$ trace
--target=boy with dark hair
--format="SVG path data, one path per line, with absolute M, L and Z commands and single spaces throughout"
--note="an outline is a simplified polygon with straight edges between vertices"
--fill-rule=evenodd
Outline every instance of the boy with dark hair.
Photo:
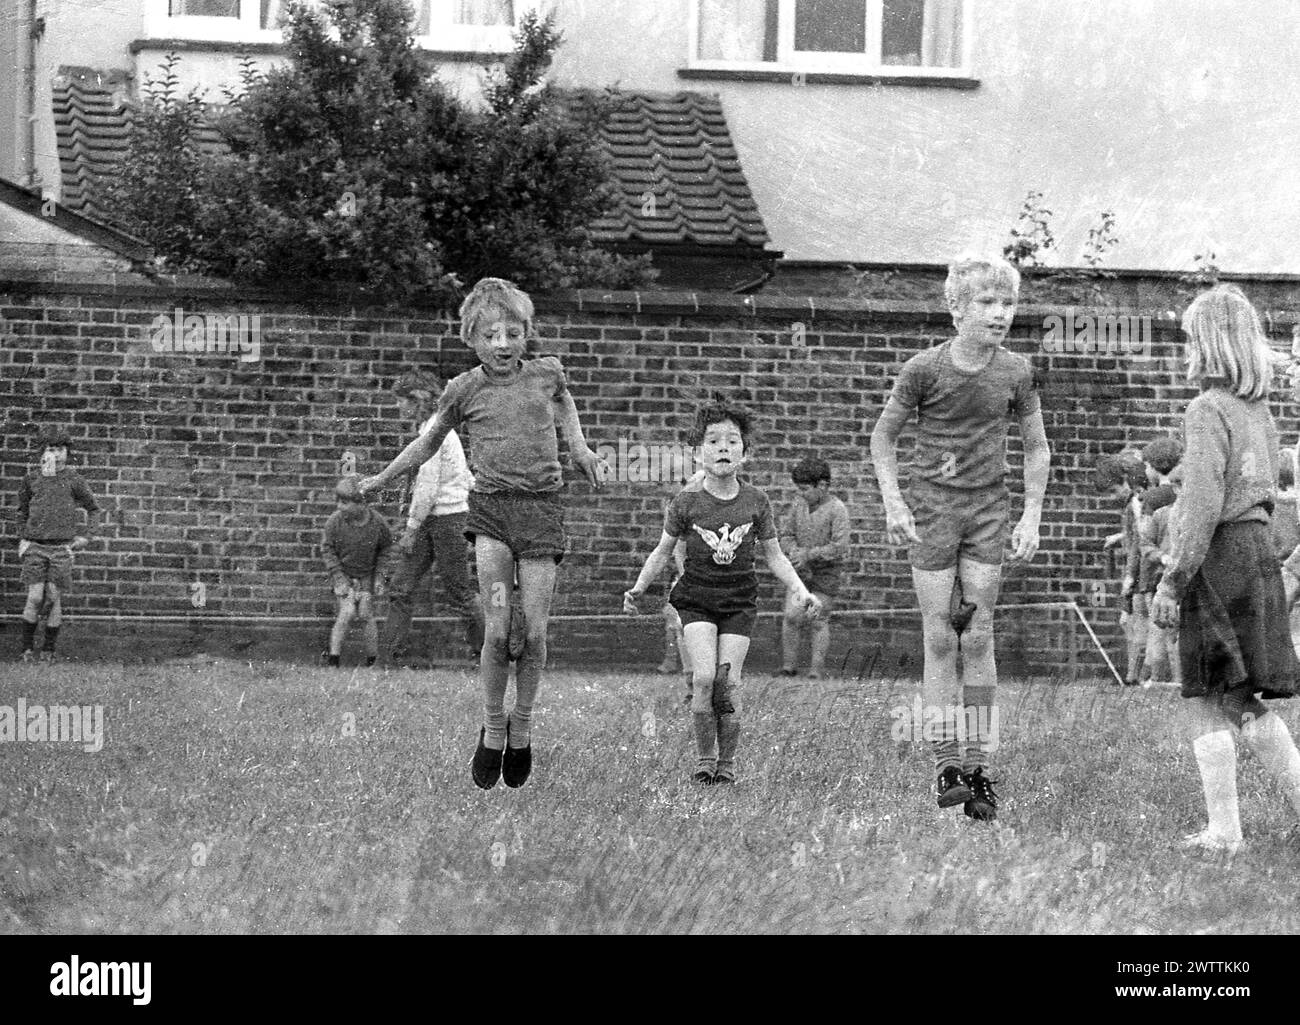
M 822 459 L 806 458 L 794 467 L 790 476 L 799 492 L 782 521 L 781 545 L 796 570 L 820 603 L 818 614 L 812 620 L 806 616 L 793 591 L 788 592 L 782 623 L 783 659 L 782 675 L 795 676 L 801 637 L 806 629 L 811 635 L 809 679 L 821 679 L 830 642 L 830 614 L 832 603 L 839 590 L 841 565 L 848 556 L 849 518 L 844 502 L 829 493 L 831 474 L 829 465 Z
M 1169 517 L 1178 493 L 1173 483 L 1151 487 L 1143 494 L 1140 532 L 1142 563 L 1139 586 L 1147 598 L 1148 607 L 1154 599 L 1165 567 L 1170 559 L 1171 543 Z M 1146 686 L 1181 686 L 1181 667 L 1179 663 L 1177 627 L 1161 627 L 1153 623 L 1148 626 L 1148 638 L 1145 656 Z
M 378 654 L 378 631 L 372 600 L 383 594 L 387 575 L 386 558 L 392 545 L 392 535 L 385 520 L 366 504 L 357 475 L 350 475 L 340 480 L 335 490 L 339 508 L 328 519 L 324 531 L 322 552 L 336 600 L 336 619 L 331 634 L 327 663 L 334 668 L 339 666 L 343 641 L 355 618 L 362 622 L 367 667 L 373 665 Z
M 21 568 L 20 582 L 27 587 L 27 598 L 22 617 L 22 661 L 34 659 L 35 634 L 41 614 L 46 616 L 41 661 L 53 660 L 61 624 L 62 598 L 70 589 L 73 552 L 87 546 L 94 527 L 98 507 L 83 478 L 66 467 L 70 446 L 68 434 L 49 427 L 38 435 L 37 446 L 42 452 L 40 469 L 24 477 L 19 488 L 18 510 Z M 87 512 L 85 527 L 79 523 L 78 505 Z
M 680 538 L 686 541 L 685 568 L 669 599 L 680 616 L 693 675 L 691 706 L 698 757 L 693 781 L 705 785 L 735 783 L 735 757 L 741 733 L 742 674 L 757 613 L 756 559 L 760 548 L 774 574 L 812 614 L 819 602 L 804 586 L 781 549 L 767 496 L 737 478 L 749 452 L 751 421 L 746 411 L 716 400 L 700 408 L 689 440 L 706 474 L 700 489 L 681 491 L 669 506 L 660 540 L 648 557 L 633 587 L 624 594 L 624 611 L 637 615 L 637 601 L 665 568 Z

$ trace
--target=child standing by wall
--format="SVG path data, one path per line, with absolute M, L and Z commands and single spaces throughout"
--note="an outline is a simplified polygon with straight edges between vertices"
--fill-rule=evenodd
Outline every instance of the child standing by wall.
M 87 546 L 93 533 L 98 507 L 83 478 L 66 467 L 70 446 L 68 434 L 49 428 L 39 434 L 36 445 L 41 452 L 40 469 L 22 478 L 18 501 L 20 581 L 28 589 L 22 617 L 22 661 L 32 661 L 35 656 L 35 636 L 40 616 L 45 614 L 45 627 L 40 657 L 43 662 L 53 660 L 62 621 L 62 598 L 70 590 L 73 552 Z M 81 526 L 78 505 L 87 512 L 85 526 Z
M 967 721 L 990 724 L 996 684 L 993 618 L 1009 532 L 1013 560 L 1027 561 L 1035 554 L 1050 457 L 1030 362 L 1002 346 L 1014 316 L 1019 286 L 1019 272 L 1003 259 L 960 259 L 951 265 L 945 289 L 958 337 L 913 356 L 903 367 L 871 438 L 871 453 L 885 506 L 887 535 L 893 544 L 909 541 L 913 580 L 922 616 L 924 644 L 923 700 L 928 708 L 967 708 Z M 961 805 L 968 816 L 986 821 L 996 817 L 997 798 L 984 771 L 991 738 L 981 730 L 963 752 L 955 721 L 946 715 L 941 738 L 933 740 L 939 808 Z M 1018 524 L 1010 531 L 1010 497 L 1005 482 L 1008 421 L 1019 422 L 1024 450 L 1025 508 Z M 908 501 L 899 489 L 895 445 L 912 413 L 918 417 Z M 951 609 L 957 578 L 965 599 L 976 607 L 962 640 L 963 679 L 956 672 L 957 636 Z
M 1152 604 L 1152 622 L 1163 627 L 1179 626 L 1183 677 L 1182 695 L 1189 700 L 1192 745 L 1201 778 L 1209 821 L 1206 828 L 1185 838 L 1188 846 L 1234 853 L 1242 844 L 1236 784 L 1236 743 L 1238 736 L 1280 782 L 1294 809 L 1300 814 L 1300 756 L 1284 722 L 1259 699 L 1293 697 L 1300 688 L 1300 668 L 1289 635 L 1282 578 L 1273 547 L 1270 525 L 1277 476 L 1278 436 L 1266 399 L 1272 382 L 1273 357 L 1256 311 L 1236 285 L 1221 285 L 1197 297 L 1183 315 L 1182 326 L 1187 336 L 1187 378 L 1203 389 L 1187 406 L 1184 425 L 1183 487 L 1171 515 L 1174 525 L 1171 557 Z
M 849 516 L 843 501 L 829 493 L 831 467 L 823 460 L 809 457 L 796 465 L 790 474 L 798 492 L 782 521 L 781 544 L 791 563 L 819 602 L 818 616 L 810 620 L 804 613 L 795 592 L 788 593 L 782 624 L 783 662 L 782 675 L 795 676 L 801 638 L 805 631 L 811 635 L 809 679 L 820 679 L 824 673 L 825 661 L 830 642 L 830 614 L 834 597 L 838 594 L 842 564 L 848 558 Z
M 341 479 L 335 489 L 338 507 L 325 524 L 322 553 L 331 581 L 336 601 L 336 620 L 332 629 L 327 660 L 331 667 L 339 667 L 343 642 L 354 621 L 361 621 L 367 667 L 375 663 L 378 651 L 378 632 L 373 599 L 383 595 L 388 570 L 387 560 L 393 541 L 389 527 L 382 517 L 366 505 L 357 475 Z
M 1125 681 L 1126 685 L 1136 685 L 1139 681 L 1147 630 L 1146 595 L 1135 595 L 1140 556 L 1138 520 L 1140 513 L 1140 495 L 1146 484 L 1145 465 L 1138 450 L 1128 449 L 1116 456 L 1108 456 L 1099 461 L 1097 473 L 1098 489 L 1122 504 L 1120 531 L 1107 537 L 1103 547 L 1108 550 L 1117 548 L 1121 558 L 1120 623 L 1125 643 L 1126 670 Z
M 1143 565 L 1140 575 L 1140 586 L 1149 603 L 1153 600 L 1165 568 L 1170 563 L 1171 543 L 1169 516 L 1178 492 L 1173 483 L 1164 483 L 1148 489 L 1143 496 L 1143 514 L 1140 528 Z M 1178 658 L 1177 630 L 1152 624 L 1148 627 L 1148 643 L 1144 658 L 1147 677 L 1144 685 L 1181 685 L 1181 668 Z
M 450 606 L 460 612 L 466 642 L 475 666 L 479 662 L 483 642 L 484 618 L 480 601 L 470 584 L 465 536 L 469 492 L 473 482 L 457 432 L 449 431 L 436 457 L 420 465 L 410 492 L 406 529 L 397 545 L 397 564 L 389 590 L 389 611 L 386 623 L 384 651 L 386 664 L 404 658 L 410 629 L 413 592 L 435 564 Z M 428 372 L 416 371 L 402 375 L 392 390 L 405 417 L 416 420 L 421 435 L 433 425 L 441 386 Z
M 534 333 L 534 306 L 528 295 L 506 280 L 485 277 L 476 284 L 460 308 L 462 341 L 473 349 L 481 365 L 454 378 L 444 390 L 433 425 L 379 474 L 362 482 L 369 492 L 435 456 L 449 431 L 468 428 L 473 485 L 465 534 L 474 544 L 479 587 L 487 621 L 480 669 L 486 714 L 470 769 L 474 784 L 488 790 L 503 778 L 508 787 L 522 787 L 532 772 L 532 715 L 547 657 L 547 629 L 558 565 L 566 551 L 557 428 L 564 432 L 572 459 L 596 488 L 608 466 L 587 446 L 562 365 L 555 357 L 523 358 Z M 516 664 L 516 702 L 508 717 L 503 704 L 509 678 L 511 597 L 516 577 L 521 595 L 524 642 Z
M 736 479 L 749 451 L 751 421 L 743 410 L 715 400 L 698 411 L 690 440 L 706 473 L 700 490 L 680 492 L 669 507 L 660 541 L 649 555 L 633 587 L 624 596 L 624 611 L 637 615 L 637 602 L 665 567 L 679 539 L 686 541 L 685 571 L 669 597 L 681 618 L 693 675 L 692 715 L 698 755 L 693 781 L 707 785 L 735 782 L 735 761 L 741 730 L 743 668 L 757 614 L 756 554 L 760 545 L 770 568 L 804 608 L 814 613 L 818 604 L 781 550 L 769 500 L 761 491 Z

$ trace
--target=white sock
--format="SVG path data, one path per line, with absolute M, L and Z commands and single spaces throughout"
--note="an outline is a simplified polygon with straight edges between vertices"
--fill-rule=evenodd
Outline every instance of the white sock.
M 1242 728 L 1242 737 L 1267 770 L 1277 778 L 1287 798 L 1300 816 L 1300 755 L 1285 723 L 1276 713 L 1269 712 L 1259 718 L 1249 722 Z
M 1193 746 L 1201 776 L 1209 821 L 1207 832 L 1217 838 L 1229 841 L 1240 841 L 1242 837 L 1239 818 L 1236 778 L 1236 747 L 1231 731 L 1224 729 L 1202 735 L 1194 739 Z

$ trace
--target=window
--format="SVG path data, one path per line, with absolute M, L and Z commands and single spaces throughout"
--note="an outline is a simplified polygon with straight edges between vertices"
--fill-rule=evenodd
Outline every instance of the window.
M 287 0 L 144 0 L 144 38 L 149 39 L 188 39 L 215 42 L 279 42 L 280 32 L 268 30 L 274 28 L 280 9 L 287 5 Z
M 538 0 L 417 0 L 416 7 L 417 18 L 415 31 L 417 43 L 429 50 L 448 52 L 506 53 L 513 49 L 513 35 L 518 17 L 537 6 Z
M 169 15 L 173 17 L 183 16 L 228 17 L 239 18 L 239 0 L 170 0 L 169 9 Z
M 967 74 L 967 0 L 694 0 L 690 66 L 702 68 L 732 68 L 799 72 L 898 73 L 943 76 Z

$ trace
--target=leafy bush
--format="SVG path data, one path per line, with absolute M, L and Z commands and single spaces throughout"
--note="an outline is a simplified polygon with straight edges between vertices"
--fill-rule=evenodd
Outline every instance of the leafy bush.
M 344 282 L 381 296 L 451 299 L 462 284 L 487 274 L 513 278 L 526 288 L 633 287 L 653 279 L 648 257 L 617 257 L 595 246 L 588 225 L 607 213 L 616 193 L 591 118 L 578 117 L 544 78 L 562 38 L 551 19 L 523 18 L 514 51 L 485 85 L 485 109 L 471 108 L 439 83 L 412 40 L 412 13 L 402 0 L 324 0 L 321 10 L 293 5 L 285 29 L 289 64 L 259 75 L 245 62 L 239 92 L 227 91 L 228 106 L 216 124 L 229 149 L 226 153 L 202 155 L 195 144 L 201 106 L 195 95 L 177 99 L 171 57 L 162 88 L 149 91 L 115 199 L 119 224 L 150 241 L 169 265 L 261 284 L 301 281 Z M 157 196 L 133 176 L 146 164 L 154 168 L 152 182 L 169 195 L 164 215 L 155 211 Z

